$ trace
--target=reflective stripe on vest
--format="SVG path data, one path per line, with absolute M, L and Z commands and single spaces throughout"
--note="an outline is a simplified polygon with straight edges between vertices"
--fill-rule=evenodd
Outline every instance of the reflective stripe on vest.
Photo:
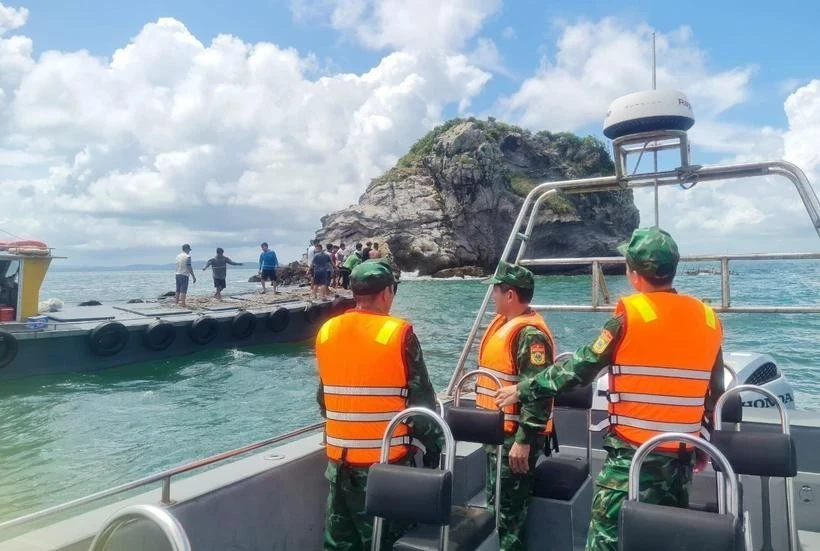
M 323 387 L 326 412 L 326 453 L 330 459 L 358 466 L 367 466 L 379 461 L 381 442 L 390 419 L 407 407 L 408 384 L 404 353 L 405 339 L 411 328 L 410 324 L 398 318 L 355 310 L 332 318 L 321 327 L 316 339 L 316 350 L 319 372 Z M 397 426 L 390 443 L 388 458 L 392 463 L 409 454 L 410 430 L 407 424 L 402 423 Z M 356 354 L 348 354 L 351 349 L 357 350 Z
M 491 372 L 499 378 L 503 386 L 518 384 L 519 378 L 516 363 L 517 352 L 515 349 L 520 331 L 529 326 L 535 327 L 546 335 L 551 349 L 554 355 L 554 341 L 550 331 L 542 317 L 533 311 L 508 320 L 497 314 L 489 325 L 481 342 L 478 361 L 480 368 Z M 496 410 L 494 397 L 498 387 L 490 377 L 479 375 L 476 380 L 476 405 L 481 408 Z M 506 434 L 514 434 L 518 427 L 520 405 L 516 404 L 503 408 L 505 415 L 504 429 Z M 544 429 L 545 434 L 552 431 L 552 422 L 550 418 Z M 553 357 L 545 358 L 547 364 L 553 363 Z
M 397 396 L 406 397 L 408 393 L 407 388 L 397 387 L 363 387 L 341 386 L 328 386 L 323 386 L 323 393 L 328 394 L 353 395 L 364 396 Z
M 722 339 L 722 328 L 712 309 L 695 298 L 670 292 L 655 292 L 646 294 L 637 294 L 621 299 L 616 312 L 625 317 L 624 331 L 613 358 L 613 364 L 610 369 L 609 420 L 598 426 L 609 424 L 610 430 L 623 440 L 637 446 L 660 432 L 682 432 L 696 436 L 700 434 L 706 394 Z M 679 447 L 678 442 L 660 445 L 658 451 L 676 451 Z
M 342 448 L 360 450 L 374 450 L 377 452 L 381 449 L 382 439 L 361 440 L 351 439 L 342 439 L 328 436 L 326 439 L 326 445 Z M 401 437 L 392 437 L 390 443 L 391 446 L 405 446 L 410 444 L 412 440 L 408 435 Z

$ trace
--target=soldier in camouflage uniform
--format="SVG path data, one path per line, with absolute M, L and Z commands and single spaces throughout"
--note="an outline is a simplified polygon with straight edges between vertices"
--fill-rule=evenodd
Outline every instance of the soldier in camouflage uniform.
M 502 457 L 499 532 L 502 551 L 518 551 L 526 549 L 526 536 L 525 532 L 528 504 L 533 488 L 533 469 L 540 454 L 547 452 L 545 429 L 552 413 L 552 398 L 546 398 L 525 403 L 518 410 L 518 421 L 511 430 L 507 430 Z M 534 276 L 527 268 L 502 262 L 493 277 L 483 282 L 494 285 L 493 294 L 497 313 L 504 318 L 498 321 L 505 324 L 520 316 L 533 316 L 542 321 L 529 307 L 534 291 Z M 552 338 L 534 325 L 524 325 L 513 339 L 507 355 L 513 357 L 516 376 L 523 381 L 533 377 L 551 365 L 554 355 Z M 488 503 L 492 503 L 495 496 L 497 446 L 487 446 L 486 493 Z M 488 397 L 489 407 L 494 407 L 492 396 Z M 487 334 L 495 327 L 492 323 Z
M 324 474 L 330 484 L 326 513 L 323 549 L 338 551 L 369 551 L 372 539 L 373 517 L 365 514 L 365 499 L 368 469 L 347 465 L 342 462 L 329 460 Z M 407 407 L 420 406 L 436 411 L 436 399 L 418 339 L 411 330 L 406 336 L 403 349 L 404 361 L 408 374 Z M 388 287 L 396 291 L 397 283 L 388 262 L 381 260 L 362 262 L 352 270 L 350 277 L 351 288 L 357 301 L 357 309 L 369 311 L 367 297 Z M 413 448 L 417 453 L 407 456 L 395 463 L 433 468 L 438 466 L 443 440 L 440 430 L 429 418 L 417 417 L 412 419 L 412 433 L 414 442 L 423 446 L 424 450 Z M 385 521 L 382 539 L 382 548 L 391 549 L 393 544 L 406 529 L 406 525 Z M 317 400 L 322 416 L 326 416 L 324 386 L 320 380 L 317 392 Z M 359 348 L 356 342 L 349 342 L 351 354 L 356 355 Z
M 612 365 L 615 354 L 626 333 L 625 316 L 617 311 L 615 316 L 606 322 L 600 334 L 592 344 L 580 347 L 572 357 L 551 366 L 536 377 L 498 392 L 496 401 L 499 405 L 543 399 L 592 382 L 600 371 Z M 607 455 L 595 484 L 596 488 L 592 504 L 592 515 L 586 546 L 586 551 L 616 551 L 618 546 L 618 522 L 621 505 L 628 493 L 628 479 L 630 464 L 637 448 L 610 432 L 604 438 L 603 445 Z M 645 458 L 640 477 L 640 500 L 644 502 L 681 507 L 688 507 L 688 495 L 692 474 L 704 466 L 706 458 L 699 451 L 675 453 L 651 453 Z M 630 242 L 619 247 L 627 262 L 627 270 L 655 282 L 666 281 L 653 291 L 675 293 L 672 283 L 679 258 L 677 247 L 669 234 L 657 228 L 639 228 L 634 232 Z M 723 391 L 722 377 L 723 365 L 722 353 L 719 349 L 711 371 L 707 394 L 704 399 L 704 411 L 701 434 L 707 438 L 712 426 L 712 414 L 716 403 Z

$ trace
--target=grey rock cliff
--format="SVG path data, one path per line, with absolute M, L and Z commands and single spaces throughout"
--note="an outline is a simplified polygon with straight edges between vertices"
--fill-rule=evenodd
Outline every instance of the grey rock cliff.
M 491 119 L 487 121 L 455 119 L 436 128 L 423 138 L 388 172 L 372 181 L 357 204 L 323 217 L 316 237 L 324 243 L 344 242 L 350 246 L 357 241 L 375 240 L 388 246 L 394 262 L 403 270 L 432 274 L 447 268 L 474 266 L 490 271 L 495 267 L 527 192 L 540 182 L 613 174 L 614 168 L 605 146 L 592 137 L 580 138 L 571 134 L 532 133 Z M 526 257 L 564 257 L 617 255 L 616 245 L 627 238 L 640 221 L 630 190 L 613 192 L 558 196 L 549 199 L 540 213 Z

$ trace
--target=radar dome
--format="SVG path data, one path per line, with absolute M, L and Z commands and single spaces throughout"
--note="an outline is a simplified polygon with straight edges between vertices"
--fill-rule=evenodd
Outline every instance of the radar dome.
M 616 99 L 611 105 L 606 115 L 603 128 L 604 135 L 611 140 L 631 134 L 663 130 L 674 130 L 685 131 L 691 128 L 695 122 L 692 107 L 684 93 L 676 91 L 669 91 L 649 90 L 626 95 Z

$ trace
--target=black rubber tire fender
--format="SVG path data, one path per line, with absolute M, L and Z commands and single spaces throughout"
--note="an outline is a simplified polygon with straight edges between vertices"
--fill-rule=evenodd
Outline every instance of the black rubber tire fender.
M 257 319 L 255 315 L 246 311 L 238 313 L 234 316 L 231 322 L 231 332 L 234 338 L 242 340 L 249 338 L 255 331 L 257 323 Z
M 160 319 L 157 319 L 148 325 L 143 335 L 143 342 L 146 347 L 155 351 L 161 351 L 170 347 L 175 340 L 177 331 L 175 326 L 171 323 Z
M 10 364 L 16 357 L 19 347 L 18 342 L 15 336 L 8 332 L 0 330 L 0 368 L 3 368 Z
M 215 318 L 205 315 L 206 316 L 201 316 L 194 320 L 189 328 L 189 335 L 192 341 L 199 345 L 204 345 L 210 343 L 217 337 L 219 330 L 219 323 Z
M 281 307 L 270 313 L 267 318 L 266 323 L 269 330 L 275 333 L 283 332 L 288 326 L 290 322 L 290 314 L 289 310 L 283 307 Z
M 129 339 L 129 332 L 126 326 L 119 322 L 104 322 L 91 330 L 88 339 L 89 345 L 92 351 L 99 356 L 108 357 L 118 354 L 126 346 Z

